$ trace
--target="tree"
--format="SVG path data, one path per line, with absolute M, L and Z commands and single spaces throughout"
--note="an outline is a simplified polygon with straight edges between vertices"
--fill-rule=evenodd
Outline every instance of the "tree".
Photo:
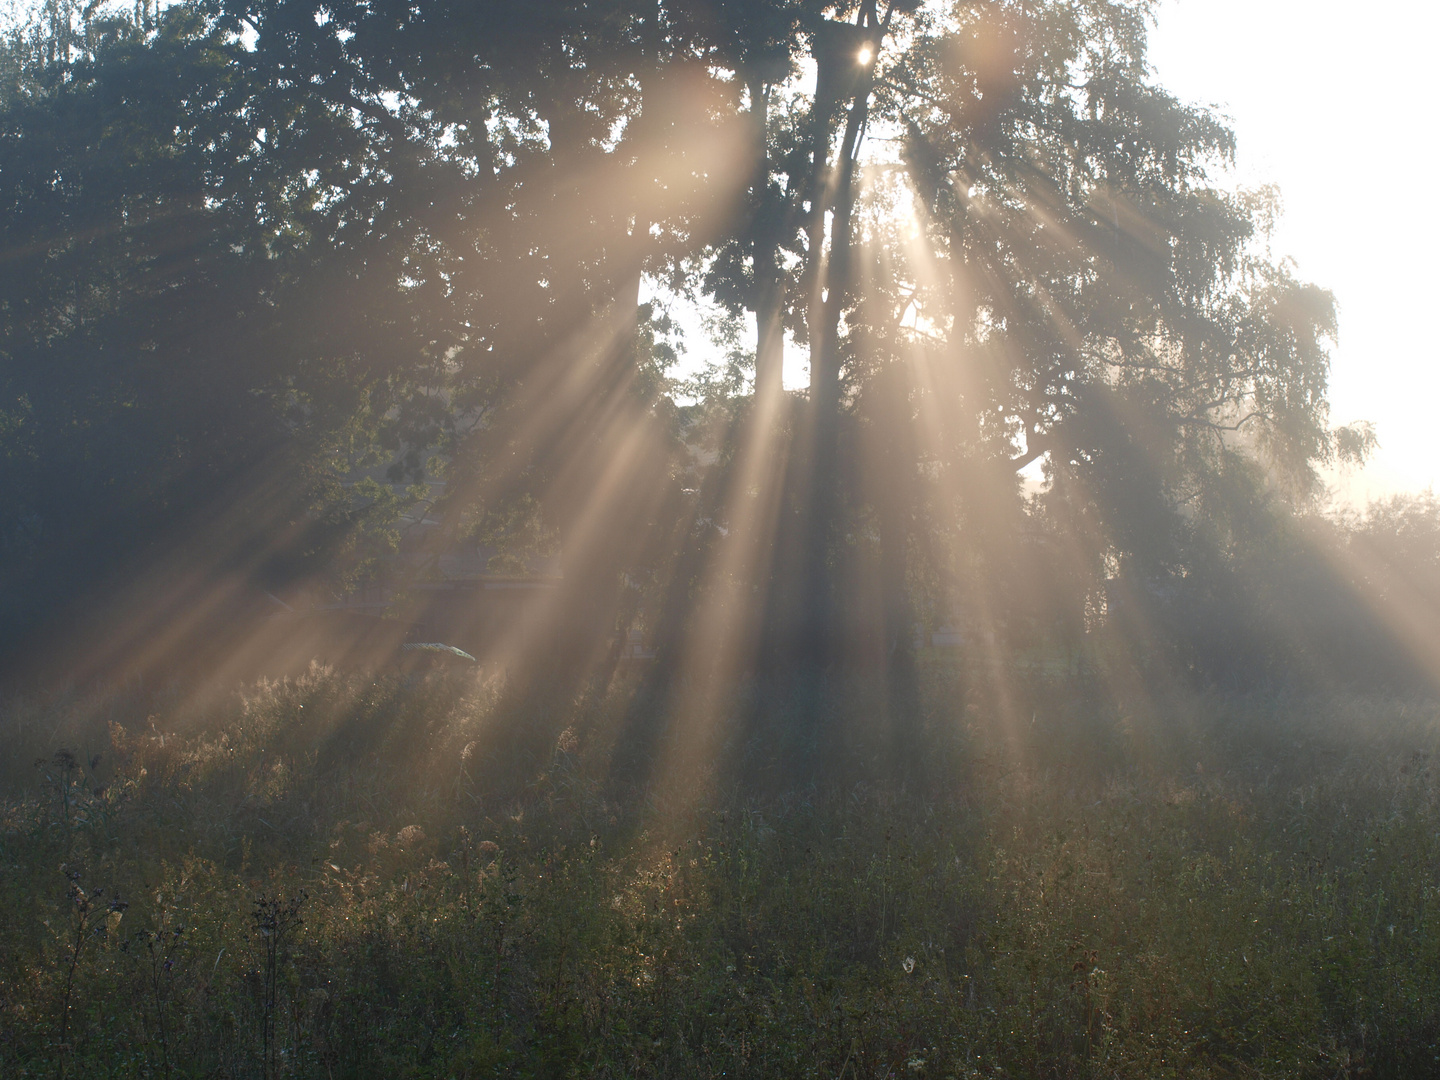
M 229 24 L 193 7 L 172 6 L 157 15 L 142 6 L 134 16 L 74 11 L 9 42 L 13 76 L 0 99 L 0 186 L 3 301 L 0 305 L 0 381 L 4 395 L 5 635 L 23 641 L 47 618 L 96 602 L 98 586 L 174 550 L 182 538 L 200 536 L 207 583 L 236 572 L 266 579 L 327 563 L 362 541 L 367 522 L 388 526 L 400 498 L 385 485 L 353 481 L 387 443 L 417 438 L 415 409 L 398 412 L 449 346 L 453 325 L 410 280 L 418 261 L 413 237 L 394 221 L 407 196 L 423 196 L 392 156 L 392 174 L 375 167 L 376 144 L 352 113 L 261 66 Z
M 4 450 L 9 461 L 5 532 L 36 598 L 98 544 L 92 521 L 125 552 L 155 551 L 166 530 L 219 517 L 214 493 L 262 478 L 286 491 L 234 557 L 247 568 L 331 565 L 368 519 L 380 535 L 407 498 L 444 522 L 439 540 L 543 536 L 559 555 L 566 583 L 550 616 L 574 671 L 588 670 L 642 607 L 667 611 L 672 652 L 757 659 L 706 645 L 693 616 L 726 608 L 730 637 L 749 626 L 773 665 L 819 669 L 867 650 L 904 670 L 917 604 L 943 605 L 965 563 L 977 585 L 1026 577 L 1014 532 L 1048 532 L 1073 584 L 1121 564 L 1151 575 L 1183 569 L 1189 523 L 1213 510 L 1237 459 L 1261 457 L 1303 487 L 1315 462 L 1365 447 L 1366 433 L 1328 431 L 1324 396 L 1334 301 L 1258 252 L 1271 198 L 1217 189 L 1234 140 L 1214 116 L 1179 103 L 1149 81 L 1142 0 L 970 0 L 952 5 L 804 0 L 548 0 L 534 4 L 208 0 L 130 16 L 70 15 L 13 47 L 0 118 L 0 194 L 5 200 Z M 719 388 L 699 407 L 675 404 L 664 315 L 642 300 L 646 280 L 679 293 L 703 291 L 756 324 L 753 396 Z M 779 385 L 786 334 L 810 351 L 810 388 L 792 402 Z M 1050 479 L 1044 512 L 1026 514 L 1016 473 L 1035 465 Z M 688 450 L 706 432 L 713 465 Z
M 810 347 L 813 468 L 803 561 L 816 574 L 801 603 L 820 624 L 838 623 L 829 598 L 844 504 L 852 516 L 867 504 L 879 517 L 885 579 L 898 591 L 918 529 L 949 532 L 948 522 L 996 516 L 995 497 L 1015 490 L 1015 472 L 1041 462 L 1058 496 L 1089 506 L 1089 535 L 1070 540 L 1158 569 L 1179 563 L 1180 508 L 1200 509 L 1235 455 L 1258 455 L 1303 487 L 1314 464 L 1365 447 L 1365 432 L 1330 432 L 1326 425 L 1327 343 L 1336 333 L 1333 299 L 1262 255 L 1256 244 L 1276 208 L 1269 193 L 1228 194 L 1215 186 L 1233 155 L 1233 135 L 1210 113 L 1181 104 L 1150 82 L 1145 55 L 1146 4 L 978 3 L 956 4 L 943 15 L 911 5 L 850 4 L 806 28 L 818 79 L 807 103 L 808 156 L 789 156 L 790 232 L 780 241 L 801 253 L 791 289 L 790 325 Z M 870 443 L 892 459 L 909 431 L 918 433 L 903 465 L 874 470 L 870 490 L 837 494 L 838 431 L 852 444 L 886 401 L 887 432 Z M 888 640 L 903 647 L 909 616 L 904 602 L 892 602 Z M 863 153 L 864 138 L 878 129 L 897 152 Z M 915 501 L 927 490 L 951 509 L 920 515 Z M 732 305 L 738 291 L 726 281 L 713 290 Z M 894 494 L 907 486 L 914 492 L 906 506 Z M 929 478 L 896 488 L 895 477 Z

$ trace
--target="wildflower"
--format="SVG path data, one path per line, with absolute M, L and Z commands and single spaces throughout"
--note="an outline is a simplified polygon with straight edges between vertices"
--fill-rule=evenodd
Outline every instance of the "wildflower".
M 902 966 L 904 971 L 907 975 L 913 973 L 915 965 L 915 959 L 911 956 L 907 956 L 904 960 Z

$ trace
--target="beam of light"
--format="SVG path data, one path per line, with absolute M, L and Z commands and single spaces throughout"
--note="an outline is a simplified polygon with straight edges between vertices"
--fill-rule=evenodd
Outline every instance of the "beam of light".
M 604 558 L 606 548 L 615 543 L 632 552 L 648 545 L 646 526 L 664 492 L 658 481 L 664 472 L 652 466 L 658 460 L 663 461 L 663 447 L 656 444 L 649 426 L 637 423 L 614 427 L 605 441 L 601 467 L 597 470 L 586 469 L 583 478 L 590 491 L 567 526 L 561 558 L 566 580 L 560 587 L 541 595 L 482 657 L 484 663 L 504 666 L 523 663 L 532 658 L 522 655 L 525 646 L 535 641 L 541 629 L 563 615 L 562 609 L 574 589 L 576 576 L 595 572 L 592 567 L 624 562 L 623 558 Z
M 465 455 L 485 460 L 485 467 L 452 485 L 449 496 L 456 505 L 485 505 L 523 479 L 540 502 L 570 504 L 561 527 L 562 562 L 572 582 L 547 594 L 521 616 L 519 625 L 486 661 L 517 662 L 543 625 L 554 622 L 574 579 L 596 553 L 612 542 L 606 532 L 646 520 L 664 485 L 652 466 L 665 461 L 666 449 L 653 438 L 654 419 L 637 407 L 627 339 L 634 329 L 634 310 L 621 299 L 578 325 L 533 363 L 506 400 L 504 410 L 473 435 L 474 446 Z M 673 146 L 641 142 L 634 151 L 653 168 L 644 211 L 651 221 L 687 208 L 689 227 L 703 233 L 722 217 L 746 172 L 744 134 L 736 125 L 683 130 L 681 153 Z M 629 170 L 615 169 L 602 177 L 585 176 L 589 197 L 605 203 L 632 201 Z M 620 256 L 620 276 L 639 275 L 651 236 L 638 223 Z M 563 220 L 551 220 L 557 244 L 567 227 Z M 629 543 L 640 549 L 649 539 L 639 531 Z M 650 486 L 638 502 L 631 488 Z M 550 478 L 534 486 L 536 468 Z M 571 224 L 571 243 L 581 237 Z
M 478 656 L 482 666 L 544 666 L 537 642 L 564 619 L 587 574 L 605 575 L 679 528 L 662 516 L 669 449 L 659 423 L 639 397 L 627 339 L 635 327 L 625 282 L 642 274 L 651 238 L 644 223 L 687 213 L 686 225 L 699 237 L 721 219 L 748 172 L 748 136 L 706 129 L 685 141 L 684 153 L 639 139 L 634 152 L 652 168 L 637 199 L 635 172 L 614 159 L 592 172 L 561 169 L 535 203 L 563 202 L 571 185 L 587 185 L 570 209 L 542 220 L 537 242 L 580 259 L 610 262 L 621 295 L 539 347 L 471 448 L 485 464 L 453 484 L 455 503 L 486 506 L 520 483 L 559 517 L 564 585 L 541 593 Z M 1079 354 L 1086 344 L 1064 307 L 1043 285 L 1022 296 L 1016 286 L 1045 257 L 1090 255 L 1082 229 L 1067 222 L 1054 193 L 1021 182 L 1002 206 L 973 202 L 974 219 L 1018 254 L 1019 270 L 988 260 L 966 267 L 958 250 L 944 258 L 928 241 L 934 225 L 912 193 L 910 215 L 898 222 L 898 249 L 882 243 L 874 260 L 858 258 L 861 297 L 883 296 L 903 274 L 913 279 L 915 323 L 893 327 L 905 410 L 890 419 L 906 430 L 879 428 L 858 442 L 861 472 L 880 485 L 896 437 L 913 438 L 916 464 L 939 468 L 910 478 L 931 502 L 947 504 L 968 565 L 954 572 L 993 717 L 1013 755 L 1021 754 L 1027 715 L 1017 677 L 1007 668 L 1006 612 L 1015 601 L 990 571 L 998 566 L 1014 567 L 1019 601 L 1045 611 L 1054 602 L 1037 570 L 1082 571 L 1114 543 L 1094 522 L 1069 522 L 1046 555 L 1010 551 L 1020 521 L 1015 475 L 974 465 L 984 432 L 966 430 L 956 415 L 993 409 L 989 387 L 1004 387 L 1018 365 L 976 340 L 974 298 L 985 290 L 1023 327 L 1005 335 L 1004 346 L 1018 350 L 1043 337 Z M 723 691 L 752 665 L 763 605 L 756 601 L 787 554 L 780 539 L 789 445 L 782 421 L 790 398 L 767 385 L 742 423 L 714 517 L 728 532 L 699 570 L 691 622 L 673 641 L 680 678 L 667 702 L 671 728 L 656 749 L 657 773 L 682 789 L 682 801 L 701 799 L 729 703 Z M 289 542 L 279 509 L 258 495 L 225 519 L 247 525 L 204 557 L 150 578 L 155 591 L 94 658 L 101 665 L 120 657 L 142 664 L 183 655 L 197 629 L 212 625 L 244 590 L 244 574 Z M 1397 589 L 1382 615 L 1429 669 L 1440 677 L 1440 638 Z M 642 200 L 634 232 L 606 253 L 565 237 Z M 337 651 L 341 663 L 363 663 L 398 646 L 405 622 L 365 626 Z M 841 568 L 852 593 L 870 600 L 880 586 L 874 559 L 861 553 Z M 1147 235 L 1143 215 L 1108 198 L 1116 233 Z M 234 644 L 229 671 L 265 657 L 264 633 Z M 1120 404 L 1117 418 L 1157 461 L 1164 448 Z M 1122 639 L 1139 643 L 1152 633 L 1136 597 Z M 1072 476 L 1070 498 L 1082 506 L 1093 496 Z M 1358 573 L 1355 554 L 1339 553 L 1335 559 Z M 474 628 L 479 610 L 460 615 L 461 628 Z M 1111 266 L 1112 284 L 1127 280 L 1128 268 Z M 865 312 L 871 326 L 891 319 L 891 313 Z M 426 608 L 419 601 L 401 611 L 420 619 Z M 598 595 L 613 595 L 620 586 L 602 582 Z M 815 255 L 824 282 L 826 252 Z M 673 553 L 660 571 L 676 572 Z M 603 662 L 592 654 L 587 672 Z
M 970 567 L 958 574 L 963 612 L 956 610 L 967 636 L 966 652 L 978 668 L 976 686 L 985 701 L 981 722 L 994 725 L 997 742 L 1018 760 L 1026 754 L 1032 715 L 1022 704 L 1027 696 L 1011 668 L 1006 611 L 1036 611 L 1043 623 L 1060 603 L 1078 602 L 1068 591 L 1089 579 L 1090 570 L 1114 545 L 1086 519 L 1068 523 L 1027 548 L 1014 546 L 1017 534 L 1028 518 L 1016 500 L 1014 475 L 987 476 L 988 470 L 956 457 L 955 417 L 967 408 L 987 408 L 984 383 L 1006 377 L 999 369 L 985 373 L 987 350 L 967 344 L 967 307 L 977 290 L 967 278 L 973 271 L 953 252 L 944 260 L 927 239 L 936 231 L 921 201 L 910 192 L 907 216 L 896 220 L 897 246 L 879 245 L 873 264 L 883 278 L 860 292 L 888 295 L 892 282 L 906 277 L 915 284 L 910 304 L 951 300 L 935 318 L 936 335 L 922 332 L 918 311 L 906 342 L 906 325 L 896 324 L 901 338 L 899 361 L 908 367 L 916 444 L 922 458 L 954 465 L 928 475 L 942 502 L 951 506 L 963 521 L 960 534 Z M 1134 701 L 1141 716 L 1152 714 L 1143 680 L 1133 677 L 1139 658 L 1130 654 L 1130 645 L 1155 639 L 1141 603 L 1124 604 L 1116 592 L 1113 636 L 1120 654 L 1100 670 L 1116 699 Z M 1084 258 L 1083 242 L 1058 218 L 1058 209 L 1024 196 L 1020 208 L 1052 257 Z M 1029 306 L 1057 339 L 1075 351 L 1084 347 L 1080 332 L 1043 288 Z M 1014 295 L 1010 282 L 987 267 L 990 275 L 985 287 L 995 296 Z M 876 446 L 861 452 L 872 457 L 897 434 L 875 431 Z M 1016 227 L 989 210 L 985 215 L 992 227 L 1009 233 Z M 1012 581 L 1019 591 L 1007 595 L 1002 580 Z M 1144 438 L 1144 424 L 1124 421 Z M 872 311 L 869 321 L 894 317 Z M 1087 497 L 1077 489 L 1071 495 L 1084 503 Z M 1145 742 L 1144 734 L 1136 730 L 1137 745 Z
M 968 270 L 954 255 L 943 265 L 927 239 L 934 222 L 914 190 L 909 188 L 910 218 L 915 227 L 903 232 L 902 240 L 908 268 L 915 277 L 917 314 L 916 333 L 912 335 L 906 357 L 917 392 L 918 425 L 922 451 L 929 461 L 942 461 L 946 457 L 944 433 L 948 425 L 942 404 L 947 398 L 953 405 L 973 396 L 974 389 L 970 384 L 969 357 L 954 353 L 965 348 L 965 310 L 974 289 L 967 280 Z M 950 333 L 958 337 L 942 360 L 934 343 L 919 334 L 919 305 L 932 297 L 940 299 L 942 310 L 940 317 L 950 324 Z M 952 390 L 948 395 L 941 386 L 936 367 L 943 363 L 950 369 Z
M 907 187 L 898 197 L 900 216 L 891 223 L 898 245 L 878 244 L 875 258 L 864 260 L 862 272 L 876 276 L 862 283 L 860 295 L 892 295 L 897 282 L 908 280 L 913 286 L 912 305 L 940 304 L 943 310 L 934 317 L 954 335 L 942 345 L 920 329 L 918 313 L 914 330 L 895 324 L 896 355 L 889 361 L 901 370 L 874 376 L 900 381 L 895 392 L 901 413 L 876 417 L 871 434 L 858 449 L 872 474 L 870 499 L 884 514 L 909 516 L 909 507 L 880 506 L 892 498 L 885 489 L 897 483 L 912 488 L 912 497 L 955 515 L 969 556 L 987 566 L 1003 556 L 1007 546 L 990 538 L 1014 487 L 1013 478 L 985 479 L 989 470 L 958 461 L 954 413 L 977 408 L 975 367 L 981 356 L 966 340 L 967 317 L 963 311 L 973 291 L 967 280 L 968 269 L 957 259 L 942 260 L 928 241 L 934 223 L 912 189 Z M 1005 745 L 1018 755 L 1023 732 L 1021 696 L 1007 667 L 1006 628 L 1001 614 L 1005 600 L 984 571 L 970 573 L 952 565 L 951 585 L 937 598 L 947 621 L 959 623 L 968 639 L 964 647 L 977 676 L 977 688 L 986 701 L 985 716 L 998 725 Z M 884 592 L 882 567 L 856 564 L 854 590 L 876 596 Z M 861 321 L 893 325 L 897 314 L 872 309 Z M 891 475 L 896 463 L 907 471 L 906 479 Z M 899 462 L 885 464 L 898 446 Z M 980 518 L 979 528 L 961 522 Z M 948 560 L 932 547 L 930 557 Z
M 512 450 L 492 473 L 456 487 L 456 499 L 483 498 L 499 484 L 513 482 L 537 455 L 549 458 L 562 483 L 578 484 L 573 465 L 611 454 L 574 522 L 581 531 L 599 533 L 606 498 L 617 496 L 624 471 L 645 475 L 637 466 L 653 447 L 626 401 L 632 375 L 611 363 L 634 319 L 623 303 L 579 325 L 558 346 L 542 356 L 507 403 L 520 424 L 481 433 L 504 436 Z M 139 669 L 196 655 L 197 635 L 223 618 L 247 591 L 246 578 L 295 539 L 297 524 L 282 479 L 287 463 L 277 459 L 273 476 L 258 475 L 250 492 L 221 515 L 209 543 L 196 538 L 163 566 L 139 573 L 124 594 L 128 613 L 102 640 L 75 644 L 72 669 L 78 676 L 119 668 Z M 642 144 L 636 152 L 652 166 L 647 208 L 655 218 L 682 213 L 687 226 L 701 236 L 719 226 L 746 174 L 745 137 L 737 125 L 682 127 L 680 147 Z M 248 640 L 226 639 L 221 671 L 239 674 L 251 662 L 263 667 L 276 659 L 275 626 L 319 621 L 288 617 L 269 621 Z M 405 628 L 399 620 L 356 620 L 370 630 L 342 649 L 337 659 L 363 661 L 399 644 Z M 597 179 L 582 169 L 572 179 L 589 185 L 588 200 L 628 201 L 622 170 Z M 550 218 L 559 252 L 576 245 L 575 223 Z M 642 247 L 652 241 L 648 235 L 631 237 L 632 254 L 622 254 L 640 274 Z M 591 542 L 584 536 L 569 539 L 571 551 L 584 551 Z M 630 498 L 627 508 L 644 513 L 648 503 Z M 599 439 L 586 446 L 583 430 Z
M 1309 550 L 1320 557 L 1340 579 L 1348 584 L 1355 597 L 1391 637 L 1399 649 L 1415 664 L 1434 690 L 1440 690 L 1440 625 L 1433 598 L 1406 577 L 1404 572 L 1390 563 L 1376 547 L 1363 538 L 1349 543 L 1337 542 L 1335 537 L 1312 529 L 1304 538 Z
M 574 419 L 598 394 L 608 393 L 613 380 L 626 376 L 610 365 L 633 326 L 634 310 L 616 301 L 595 317 L 578 320 L 568 335 L 537 356 L 506 403 L 505 417 L 478 436 L 491 443 L 502 437 L 510 443 L 506 458 L 514 470 L 527 468 L 534 454 L 541 451 L 551 458 L 562 456 L 556 442 L 581 429 Z M 648 200 L 643 209 L 650 220 L 659 220 L 688 206 L 693 231 L 702 236 L 717 226 L 724 217 L 749 168 L 747 135 L 738 124 L 717 128 L 712 124 L 685 134 L 681 154 L 666 145 L 643 143 L 634 152 L 648 163 L 655 180 L 647 185 Z M 591 200 L 601 191 L 604 203 L 631 202 L 631 174 L 616 165 L 605 177 L 583 176 Z M 615 253 L 619 260 L 617 280 L 640 279 L 651 236 L 631 235 L 624 250 Z M 584 243 L 576 231 L 580 223 L 557 213 L 546 222 L 559 251 Z M 458 501 L 483 501 L 484 490 L 458 490 Z M 499 483 L 506 471 L 491 472 L 487 487 Z
M 777 530 L 783 492 L 788 445 L 781 421 L 790 397 L 775 383 L 767 383 L 753 402 L 751 414 L 743 421 L 733 466 L 719 501 L 727 532 L 716 553 L 703 568 L 696 592 L 702 599 L 693 614 L 693 622 L 679 642 L 675 668 L 684 675 L 668 703 L 671 730 L 660 748 L 657 775 L 679 782 L 683 805 L 692 805 L 710 793 L 706 780 L 712 780 L 725 713 L 732 705 L 724 691 L 748 671 L 755 660 L 766 584 L 777 555 Z

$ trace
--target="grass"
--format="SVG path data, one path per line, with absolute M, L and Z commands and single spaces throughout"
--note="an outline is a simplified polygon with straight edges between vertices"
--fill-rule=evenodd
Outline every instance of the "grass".
M 852 686 L 836 697 L 834 736 L 850 753 L 820 781 L 741 783 L 720 767 L 642 784 L 610 767 L 637 705 L 625 686 L 566 705 L 523 710 L 501 691 L 432 677 L 372 681 L 322 671 L 206 704 L 158 697 L 8 702 L 0 742 L 0 1073 L 7 1077 L 1333 1077 L 1440 1075 L 1440 712 L 1425 702 L 1174 694 L 1101 702 L 1062 680 L 996 701 L 941 667 L 927 669 L 920 696 L 926 768 L 903 783 L 864 763 L 883 755 L 883 697 Z M 720 747 L 736 760 L 768 759 L 771 727 L 746 728 L 741 707 L 722 709 Z

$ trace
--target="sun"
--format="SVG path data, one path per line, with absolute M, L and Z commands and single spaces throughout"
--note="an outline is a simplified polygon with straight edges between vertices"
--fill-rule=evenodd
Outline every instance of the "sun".
M 863 66 L 869 64 L 873 56 L 873 52 L 870 47 L 866 46 L 861 48 L 857 55 L 858 63 Z

